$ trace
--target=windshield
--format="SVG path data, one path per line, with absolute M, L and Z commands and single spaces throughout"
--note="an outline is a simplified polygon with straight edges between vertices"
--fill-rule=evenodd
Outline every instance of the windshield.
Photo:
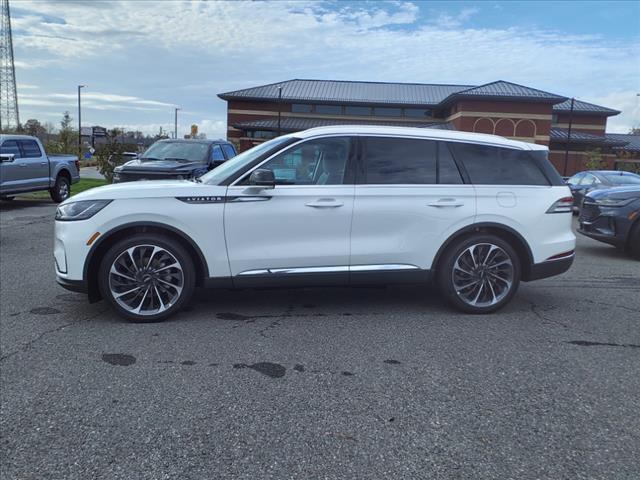
M 284 135 L 260 144 L 242 153 L 227 161 L 218 167 L 200 177 L 201 182 L 211 185 L 218 185 L 236 172 L 242 169 L 263 154 L 277 147 L 290 141 L 292 137 L 288 135 Z
M 208 160 L 209 145 L 204 143 L 190 142 L 156 142 L 142 154 L 141 160 L 151 161 L 164 160 L 172 160 L 194 162 L 203 162 Z
M 604 174 L 605 178 L 611 183 L 615 185 L 640 185 L 640 176 L 630 173 L 624 174 Z

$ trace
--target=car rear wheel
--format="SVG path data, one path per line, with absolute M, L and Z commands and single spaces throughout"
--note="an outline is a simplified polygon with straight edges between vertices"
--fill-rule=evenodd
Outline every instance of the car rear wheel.
M 445 253 L 438 267 L 437 274 L 438 285 L 450 304 L 459 310 L 468 313 L 482 314 L 496 311 L 508 303 L 515 294 L 519 286 L 521 267 L 517 253 L 505 240 L 492 235 L 476 234 L 454 243 Z
M 54 186 L 50 190 L 50 195 L 53 201 L 59 203 L 69 198 L 71 190 L 70 189 L 70 181 L 66 176 L 61 174 L 57 178 Z
M 99 272 L 99 284 L 102 296 L 109 302 L 122 317 L 132 322 L 156 322 L 165 320 L 176 312 L 188 302 L 195 288 L 195 272 L 193 262 L 190 256 L 178 242 L 170 238 L 159 235 L 140 234 L 119 242 L 110 248 L 102 260 Z

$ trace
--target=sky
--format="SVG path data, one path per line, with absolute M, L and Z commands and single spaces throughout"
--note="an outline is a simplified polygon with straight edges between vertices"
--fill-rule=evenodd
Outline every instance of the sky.
M 548 2 L 486 1 L 482 2 L 392 1 L 388 2 L 306 1 L 112 1 L 10 0 L 16 72 L 21 122 L 33 118 L 57 124 L 66 109 L 77 119 L 77 85 L 83 84 L 82 125 L 99 125 L 156 134 L 160 128 L 173 131 L 174 107 L 179 107 L 179 135 L 186 133 L 193 122 L 210 138 L 226 138 L 226 102 L 216 97 L 219 93 L 296 78 L 480 85 L 502 79 L 623 111 L 608 121 L 608 131 L 624 133 L 640 125 L 640 1 Z

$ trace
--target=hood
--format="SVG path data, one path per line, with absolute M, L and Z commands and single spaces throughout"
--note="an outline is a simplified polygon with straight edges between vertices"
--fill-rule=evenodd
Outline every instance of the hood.
M 226 193 L 226 186 L 209 185 L 185 180 L 164 180 L 144 181 L 139 181 L 113 184 L 91 189 L 78 194 L 65 201 L 64 203 L 71 203 L 76 201 L 89 200 L 106 200 L 129 199 L 158 198 L 193 196 L 224 196 Z
M 640 198 L 640 186 L 634 185 L 630 186 L 619 186 L 605 189 L 593 190 L 585 196 L 591 199 L 596 200 L 604 198 L 619 199 L 623 199 Z
M 194 161 L 188 162 L 172 160 L 155 160 L 145 161 L 140 159 L 136 159 L 127 162 L 122 165 L 115 168 L 115 171 L 122 172 L 132 171 L 137 172 L 149 171 L 156 172 L 171 172 L 190 171 L 197 168 L 207 167 L 205 161 Z

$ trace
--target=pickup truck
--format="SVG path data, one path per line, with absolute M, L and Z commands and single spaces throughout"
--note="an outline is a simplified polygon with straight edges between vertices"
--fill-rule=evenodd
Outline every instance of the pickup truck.
M 189 139 L 168 139 L 157 141 L 138 157 L 114 168 L 113 177 L 113 183 L 117 183 L 142 180 L 190 179 L 199 177 L 208 171 L 220 165 L 236 155 L 236 151 L 232 143 L 224 140 Z
M 71 184 L 80 181 L 78 157 L 71 155 L 47 155 L 39 139 L 35 137 L 23 135 L 0 135 L 0 200 L 12 200 L 15 194 L 44 190 L 48 190 L 54 202 L 62 202 L 70 196 Z

